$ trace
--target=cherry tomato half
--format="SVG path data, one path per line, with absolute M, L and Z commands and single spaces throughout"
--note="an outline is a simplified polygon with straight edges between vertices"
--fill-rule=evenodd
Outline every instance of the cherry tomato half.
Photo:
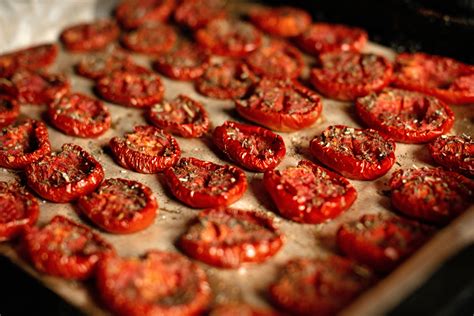
M 200 212 L 195 222 L 191 225 L 186 233 L 182 235 L 179 241 L 179 245 L 189 256 L 213 266 L 224 268 L 237 268 L 243 264 L 248 263 L 264 262 L 277 253 L 284 243 L 284 237 L 270 218 L 254 211 L 248 211 L 236 209 L 226 208 L 224 209 L 210 209 Z
M 123 137 L 115 137 L 111 139 L 109 145 L 114 157 L 118 164 L 125 168 L 142 173 L 155 173 L 160 172 L 177 163 L 181 154 L 180 148 L 175 138 L 161 130 L 151 126 L 136 126 L 133 132 L 126 133 Z
M 310 147 L 311 153 L 321 162 L 325 165 L 346 177 L 358 180 L 373 180 L 382 176 L 388 172 L 395 162 L 395 144 L 392 140 L 385 138 L 375 130 L 369 129 L 358 129 L 340 125 L 333 125 L 325 129 L 320 136 L 316 136 L 311 142 Z
M 83 195 L 93 192 L 101 183 L 104 177 L 104 172 L 102 166 L 94 158 L 94 157 L 77 145 L 71 144 L 63 144 L 61 151 L 45 156 L 39 160 L 29 165 L 25 170 L 28 186 L 45 199 L 53 202 L 62 203 L 69 202 L 78 198 Z
M 280 6 L 282 7 L 270 8 L 256 8 L 250 11 L 249 17 L 253 24 L 254 24 L 265 32 L 274 35 L 284 37 L 293 37 L 299 35 L 311 25 L 312 20 L 310 14 L 301 9 L 287 6 Z
M 60 38 L 66 49 L 72 52 L 87 52 L 100 50 L 104 48 L 109 44 L 117 39 L 119 35 L 119 29 L 115 22 L 111 20 L 100 20 L 89 23 L 83 23 L 71 26 L 62 31 Z
M 205 26 L 211 21 L 215 19 L 226 17 L 227 15 L 225 8 L 226 1 L 220 0 L 187 0 L 181 2 L 174 14 L 174 18 L 176 22 L 193 30 L 196 30 Z
M 228 165 L 220 165 L 189 157 L 191 158 L 181 158 L 178 163 L 174 166 L 165 170 L 165 180 L 171 192 L 177 199 L 191 207 L 196 208 L 210 208 L 227 206 L 240 199 L 247 189 L 247 182 L 245 174 L 241 169 Z
M 16 120 L 20 113 L 20 106 L 18 102 L 13 98 L 7 95 L 1 95 L 0 93 L 0 127 L 4 127 L 7 126 L 12 123 Z
M 128 29 L 133 29 L 149 22 L 165 21 L 173 11 L 176 4 L 176 0 L 122 0 L 116 8 L 115 11 L 115 16 L 123 28 Z
M 232 160 L 241 166 L 249 170 L 261 172 L 275 168 L 285 156 L 286 150 L 285 144 L 282 137 L 264 128 L 242 124 L 236 122 L 226 121 L 223 125 L 216 127 L 213 134 L 213 138 L 214 144 Z
M 464 134 L 460 136 L 446 136 L 444 135 L 438 138 L 428 145 L 430 153 L 435 162 L 450 170 L 456 171 L 464 174 L 470 177 L 474 177 L 474 140 L 469 136 Z
M 121 40 L 124 45 L 129 49 L 135 52 L 146 54 L 160 54 L 168 52 L 173 46 L 177 37 L 175 30 L 171 26 L 156 22 L 152 24 L 145 24 L 133 31 L 124 35 Z
M 32 70 L 36 70 L 50 65 L 55 61 L 58 53 L 58 46 L 55 44 L 43 44 L 34 46 L 22 49 L 12 52 L 6 54 L 0 55 L 0 77 L 10 77 L 18 68 Z

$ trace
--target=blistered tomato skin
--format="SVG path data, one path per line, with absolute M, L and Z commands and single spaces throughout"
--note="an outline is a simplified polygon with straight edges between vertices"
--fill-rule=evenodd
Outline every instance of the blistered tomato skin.
M 123 29 L 129 30 L 134 29 L 146 23 L 162 22 L 168 19 L 169 16 L 173 11 L 176 5 L 176 0 L 137 0 L 133 1 L 127 0 L 122 0 L 116 8 L 115 11 L 115 16 Z
M 57 215 L 47 224 L 41 228 L 33 227 L 26 230 L 23 241 L 27 255 L 37 270 L 50 275 L 68 279 L 83 280 L 88 279 L 94 276 L 97 264 L 105 255 L 110 254 L 114 252 L 112 246 L 105 241 L 98 235 L 85 226 L 79 224 L 63 216 Z
M 136 126 L 133 132 L 127 133 L 122 137 L 114 137 L 109 141 L 110 148 L 117 163 L 123 167 L 141 173 L 158 173 L 177 163 L 181 154 L 180 148 L 175 138 L 161 130 L 151 126 Z
M 356 111 L 360 119 L 368 126 L 393 139 L 398 142 L 409 143 L 423 143 L 428 142 L 449 131 L 453 125 L 454 121 L 454 113 L 445 103 L 434 97 L 414 92 L 397 89 L 387 88 L 378 93 L 373 93 L 367 96 L 357 99 L 355 106 Z
M 46 126 L 43 122 L 34 120 L 27 120 L 27 121 L 11 125 L 2 129 L 0 132 L 0 166 L 5 168 L 14 169 L 22 169 L 35 162 L 51 152 L 51 148 L 48 136 L 48 131 Z
M 424 221 L 439 224 L 446 224 L 465 211 L 468 207 L 474 203 L 474 181 L 463 176 L 455 172 L 445 171 L 440 168 L 425 168 L 400 169 L 393 173 L 389 183 L 391 191 L 391 198 L 392 204 L 396 209 L 410 217 Z
M 141 26 L 136 30 L 122 36 L 121 40 L 124 46 L 134 52 L 152 55 L 161 54 L 168 52 L 172 48 L 176 41 L 177 35 L 173 27 L 165 24 L 157 23 L 152 24 L 146 24 Z
M 51 65 L 56 60 L 58 52 L 58 46 L 55 44 L 41 44 L 11 52 L 6 54 L 0 55 L 0 78 L 5 77 L 10 77 L 19 68 L 30 70 L 36 70 Z
M 247 97 L 235 100 L 236 109 L 239 114 L 246 119 L 275 131 L 290 132 L 300 130 L 310 126 L 317 120 L 321 113 L 322 109 L 322 103 L 320 98 L 315 92 L 292 80 L 277 80 L 268 78 L 264 78 L 257 82 L 249 92 Z
M 0 127 L 4 127 L 7 126 L 12 123 L 16 120 L 20 113 L 20 106 L 18 102 L 13 98 L 7 95 L 0 95 Z
M 191 225 L 186 233 L 182 235 L 179 241 L 179 245 L 189 256 L 213 266 L 224 268 L 237 268 L 246 263 L 256 263 L 265 261 L 277 253 L 282 246 L 284 241 L 284 237 L 270 218 L 253 211 L 226 208 L 224 209 L 211 209 L 200 212 L 195 223 Z
M 82 196 L 77 203 L 78 207 L 82 214 L 86 215 L 90 220 L 105 231 L 118 234 L 124 234 L 133 233 L 144 229 L 152 224 L 157 214 L 158 204 L 150 188 L 138 182 L 130 180 L 114 178 L 115 179 L 106 179 L 96 191 L 86 196 Z
M 39 213 L 39 205 L 37 199 L 17 182 L 13 182 L 9 183 L 0 181 L 0 242 L 11 240 L 22 234 L 26 228 L 34 225 L 38 219 Z
M 141 258 L 121 258 L 117 256 L 107 256 L 98 264 L 96 281 L 101 300 L 110 311 L 117 315 L 141 315 L 182 316 L 200 315 L 205 311 L 211 299 L 211 292 L 205 272 L 197 265 L 180 254 L 151 250 Z
M 189 1 L 182 1 L 176 10 L 174 16 L 175 21 L 179 24 L 189 28 L 193 30 L 197 30 L 205 26 L 212 21 L 216 19 L 223 18 L 227 16 L 227 12 L 225 8 L 226 1 L 220 0 L 193 0 Z
M 310 144 L 310 148 L 312 155 L 325 165 L 346 177 L 358 180 L 373 180 L 382 176 L 388 172 L 395 162 L 395 143 L 391 140 L 384 137 L 376 131 L 371 129 L 358 129 L 340 125 L 334 125 L 327 128 L 323 131 L 321 135 L 315 137 Z
M 101 20 L 90 23 L 82 23 L 66 28 L 60 35 L 60 39 L 68 51 L 73 52 L 87 52 L 100 50 L 106 47 L 110 43 L 117 39 L 119 35 L 119 29 L 115 22 L 111 20 Z
M 223 125 L 216 127 L 213 133 L 213 138 L 214 144 L 232 160 L 244 168 L 252 171 L 263 172 L 275 168 L 281 161 L 284 157 L 286 152 L 286 148 L 282 137 L 264 128 L 228 121 L 226 121 Z
M 28 186 L 44 199 L 58 203 L 66 203 L 75 200 L 81 196 L 91 193 L 99 186 L 104 177 L 104 172 L 102 167 L 99 162 L 94 159 L 94 157 L 77 145 L 71 144 L 64 144 L 60 151 L 44 157 L 29 165 L 25 170 Z
M 444 135 L 436 139 L 431 143 L 428 146 L 429 151 L 434 161 L 449 170 L 456 171 L 470 177 L 474 177 L 474 140 L 469 136 L 464 134 L 460 136 L 448 136 Z
M 250 11 L 249 17 L 253 24 L 254 24 L 265 32 L 275 36 L 288 37 L 293 37 L 298 35 L 305 31 L 310 25 L 312 20 L 310 14 L 303 10 L 297 8 L 285 6 L 274 8 L 256 8 Z
M 349 208 L 353 204 L 357 197 L 357 193 L 355 189 L 348 180 L 339 175 L 317 165 L 309 161 L 300 161 L 296 167 L 289 167 L 284 170 L 272 170 L 265 172 L 263 182 L 265 188 L 271 197 L 278 209 L 280 214 L 284 217 L 297 222 L 314 224 L 323 222 L 334 218 Z
M 181 158 L 179 162 L 174 166 L 165 170 L 164 174 L 166 183 L 174 196 L 179 200 L 189 206 L 195 208 L 212 208 L 228 206 L 241 198 L 247 188 L 247 180 L 245 174 L 241 169 L 228 165 L 220 165 L 189 157 L 191 158 Z

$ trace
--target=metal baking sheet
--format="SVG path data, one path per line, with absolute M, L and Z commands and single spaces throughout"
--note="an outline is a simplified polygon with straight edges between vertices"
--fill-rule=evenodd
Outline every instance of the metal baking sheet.
M 239 208 L 259 210 L 273 215 L 286 237 L 286 244 L 276 256 L 262 264 L 251 265 L 235 270 L 218 269 L 202 264 L 208 275 L 214 295 L 214 303 L 242 301 L 259 306 L 271 306 L 265 297 L 266 290 L 275 277 L 280 266 L 289 259 L 297 256 L 316 257 L 338 252 L 335 243 L 335 232 L 340 224 L 358 218 L 364 214 L 390 212 L 390 200 L 381 192 L 387 189 L 386 182 L 393 171 L 399 167 L 405 168 L 432 164 L 425 145 L 396 144 L 397 163 L 388 174 L 374 181 L 352 181 L 358 192 L 358 199 L 351 208 L 333 221 L 317 225 L 300 224 L 283 219 L 277 213 L 262 185 L 262 174 L 247 172 L 249 187 L 243 198 L 232 205 Z M 63 143 L 71 142 L 79 145 L 90 152 L 102 163 L 107 178 L 120 177 L 139 181 L 152 188 L 159 203 L 159 213 L 153 225 L 143 231 L 129 235 L 114 235 L 95 230 L 114 245 L 120 256 L 138 256 L 150 249 L 177 251 L 175 241 L 185 231 L 187 222 L 200 211 L 188 208 L 173 198 L 163 185 L 162 175 L 144 175 L 120 168 L 104 150 L 111 138 L 131 130 L 134 126 L 146 123 L 141 110 L 127 108 L 107 103 L 112 116 L 112 128 L 98 139 L 84 139 L 67 136 L 49 126 L 50 138 L 53 150 L 58 150 Z M 466 213 L 439 233 L 423 248 L 394 272 L 365 293 L 342 313 L 348 315 L 361 315 L 380 314 L 401 300 L 450 255 L 466 243 L 474 240 L 474 209 L 472 206 Z M 302 159 L 312 160 L 308 150 L 309 141 L 326 127 L 333 124 L 344 124 L 355 127 L 360 127 L 352 103 L 323 99 L 323 111 L 320 119 L 312 127 L 293 133 L 280 133 L 287 147 L 287 154 L 279 168 L 295 164 Z M 97 315 L 108 314 L 98 303 L 89 284 L 61 279 L 38 273 L 26 262 L 17 256 L 15 243 L 2 243 L 0 247 L 0 254 L 5 256 L 84 313 Z M 207 98 L 196 93 L 191 83 L 175 81 L 162 77 L 165 87 L 165 98 L 171 98 L 182 93 L 202 102 L 208 111 L 213 126 L 217 126 L 228 120 L 242 121 L 234 110 L 233 102 Z M 215 150 L 208 136 L 198 140 L 178 138 L 183 157 L 190 156 L 222 164 L 230 162 Z M 93 82 L 75 75 L 72 67 L 85 55 L 62 52 L 51 71 L 65 72 L 71 80 L 73 90 L 92 95 Z M 80 222 L 84 222 L 77 214 L 72 204 L 55 204 L 41 200 L 41 211 L 38 225 L 43 225 L 56 215 L 61 214 Z M 457 117 L 452 133 L 457 134 L 465 133 L 474 136 L 474 105 L 452 107 Z M 23 116 L 40 119 L 46 108 L 39 106 L 23 106 L 21 110 Z M 387 48 L 369 42 L 365 51 L 379 53 L 393 60 L 394 52 Z M 49 33 L 56 34 L 67 24 L 79 21 L 70 14 L 71 19 L 49 26 Z M 0 169 L 0 181 L 11 180 L 22 175 L 5 169 Z M 137 62 L 149 68 L 150 58 L 134 55 Z M 86 20 L 106 14 L 102 13 L 85 14 Z M 30 34 L 28 42 L 20 41 L 23 45 L 33 43 L 35 36 Z M 235 7 L 239 10 L 245 10 L 248 5 L 240 4 Z M 0 47 L 6 47 L 5 38 L 0 37 Z M 32 19 L 27 21 L 34 26 L 40 20 Z M 15 32 L 13 25 L 9 32 Z M 36 30 L 31 26 L 30 33 Z M 311 58 L 305 57 L 310 64 Z

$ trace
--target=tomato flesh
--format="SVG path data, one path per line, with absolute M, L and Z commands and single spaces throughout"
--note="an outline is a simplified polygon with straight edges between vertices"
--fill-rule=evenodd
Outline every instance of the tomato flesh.
M 464 134 L 460 136 L 449 136 L 443 135 L 428 145 L 430 153 L 435 162 L 450 170 L 456 171 L 470 177 L 474 177 L 474 140 L 469 136 Z

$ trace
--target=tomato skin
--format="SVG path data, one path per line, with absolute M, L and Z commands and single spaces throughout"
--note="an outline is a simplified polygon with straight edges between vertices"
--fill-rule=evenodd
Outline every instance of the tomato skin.
M 180 3 L 174 14 L 174 18 L 177 23 L 187 27 L 193 30 L 196 30 L 204 27 L 212 21 L 216 19 L 223 18 L 227 16 L 227 12 L 225 9 L 225 1 L 219 0 L 187 0 Z
M 168 316 L 189 315 L 199 315 L 203 313 L 211 299 L 211 292 L 205 272 L 198 266 L 180 254 L 151 250 L 142 258 L 120 258 L 116 256 L 108 256 L 99 262 L 97 273 L 97 287 L 103 302 L 114 314 L 127 316 L 156 315 Z M 179 293 L 187 293 L 180 297 Z
M 393 173 L 389 183 L 391 191 L 391 198 L 392 204 L 396 209 L 410 217 L 429 222 L 439 224 L 446 224 L 463 212 L 474 202 L 474 181 L 463 176 L 455 172 L 445 171 L 440 168 L 428 168 L 424 168 L 400 169 Z
M 181 154 L 180 148 L 175 138 L 161 130 L 151 126 L 136 126 L 133 132 L 125 134 L 125 137 L 115 137 L 110 140 L 109 145 L 112 152 L 117 163 L 123 167 L 141 173 L 158 173 L 177 163 Z M 146 142 L 159 142 L 161 148 L 159 153 L 148 154 L 145 147 L 132 148 L 127 138 L 128 137 L 143 139 L 145 136 Z M 140 146 L 138 140 L 132 146 Z M 167 143 L 163 145 L 160 141 Z
M 98 187 L 97 191 L 85 196 L 80 197 L 77 203 L 79 209 L 85 215 L 95 224 L 107 232 L 119 234 L 125 234 L 137 232 L 143 230 L 152 224 L 156 216 L 158 205 L 151 189 L 139 182 L 130 180 L 117 178 L 118 179 L 107 179 Z M 138 209 L 132 209 L 133 205 L 128 204 L 122 205 L 118 205 L 117 199 L 120 198 L 129 200 L 140 204 Z M 118 213 L 112 213 L 114 207 L 124 207 L 125 210 Z M 134 192 L 129 194 L 124 190 L 133 190 Z M 121 191 L 118 193 L 114 192 L 114 189 Z
M 351 101 L 371 93 L 379 91 L 386 87 L 390 82 L 393 70 L 391 63 L 383 56 L 372 54 L 364 54 L 353 52 L 331 52 L 320 55 L 321 68 L 315 68 L 311 70 L 310 81 L 315 88 L 326 96 L 337 100 L 346 101 Z
M 277 316 L 282 315 L 274 311 L 265 309 L 257 308 L 253 306 L 243 303 L 230 303 L 228 304 L 223 304 L 218 306 L 214 308 L 210 311 L 209 316 Z
M 174 166 L 169 168 L 164 171 L 165 179 L 167 185 L 174 196 L 179 200 L 189 206 L 195 208 L 211 208 L 228 206 L 241 198 L 247 188 L 247 180 L 244 172 L 240 169 L 230 165 L 220 165 L 210 162 L 203 161 L 195 158 L 190 157 L 188 158 L 181 158 L 179 162 Z M 194 178 L 194 172 L 203 170 L 211 174 L 216 174 L 217 177 L 223 178 L 219 172 L 221 169 L 223 174 L 230 174 L 234 180 L 229 188 L 220 189 L 217 185 L 209 185 L 197 191 L 194 185 L 200 184 L 200 179 Z M 186 173 L 186 179 L 183 180 L 177 175 L 180 168 L 185 168 L 190 165 L 192 169 Z M 190 187 L 182 183 L 182 181 L 187 182 L 190 180 L 193 182 Z M 203 180 L 203 182 L 213 182 L 207 181 Z M 213 191 L 217 191 L 215 194 Z
M 317 56 L 330 52 L 338 52 L 347 51 L 360 52 L 366 44 L 368 39 L 368 33 L 362 29 L 339 24 L 321 23 L 314 23 L 296 39 L 298 46 L 309 54 Z
M 77 223 L 61 215 L 57 215 L 47 224 L 41 228 L 35 227 L 27 228 L 23 237 L 23 241 L 28 257 L 38 271 L 51 275 L 67 279 L 82 280 L 89 279 L 95 274 L 97 263 L 106 255 L 114 252 L 113 247 L 92 231 L 87 227 Z
M 89 137 L 97 137 L 103 134 L 110 128 L 111 122 L 111 117 L 107 107 L 100 101 L 80 93 L 72 93 L 54 101 L 48 106 L 48 116 L 52 124 L 58 129 L 68 135 L 88 138 Z M 69 109 L 73 112 L 66 113 Z M 80 115 L 83 117 L 76 117 Z
M 94 157 L 77 145 L 71 144 L 64 144 L 59 152 L 52 155 L 47 155 L 27 166 L 25 170 L 27 182 L 28 186 L 44 199 L 58 203 L 64 203 L 72 201 L 83 195 L 93 192 L 100 184 L 104 177 L 104 172 L 102 167 L 99 162 L 94 159 Z M 75 180 L 71 181 L 66 171 L 79 173 L 74 176 Z M 78 161 L 72 161 L 73 165 L 68 164 L 73 158 Z M 58 182 L 56 186 L 51 181 Z
M 359 117 L 366 125 L 377 130 L 398 142 L 409 143 L 421 143 L 428 142 L 450 130 L 454 122 L 454 113 L 445 103 L 433 97 L 425 95 L 419 93 L 389 88 L 387 88 L 378 93 L 373 93 L 362 98 L 358 98 L 355 104 L 355 108 Z
M 393 217 L 389 218 L 384 216 L 371 214 L 362 216 L 359 220 L 341 225 L 337 233 L 337 243 L 342 252 L 351 258 L 366 265 L 379 272 L 384 273 L 392 271 L 402 262 L 412 254 L 428 240 L 434 232 L 434 228 L 412 221 L 398 217 Z
M 434 96 L 449 104 L 458 104 L 458 105 L 474 103 L 474 66 L 462 63 L 453 59 L 445 57 L 420 53 L 408 54 L 410 53 L 402 53 L 397 56 L 395 63 L 395 69 L 392 84 L 401 88 L 420 92 Z
M 145 24 L 133 31 L 122 36 L 121 41 L 125 47 L 134 52 L 145 54 L 153 55 L 165 53 L 171 50 L 177 39 L 177 35 L 174 29 L 169 25 L 158 23 L 152 24 Z
M 432 158 L 437 163 L 448 169 L 461 173 L 469 177 L 474 177 L 474 141 L 469 135 L 453 136 L 444 136 L 439 137 L 429 144 L 427 145 Z
M 288 37 L 293 37 L 299 35 L 311 25 L 312 20 L 310 14 L 303 10 L 297 8 L 286 6 L 280 6 L 282 7 L 270 8 L 257 8 L 250 11 L 249 17 L 253 24 L 254 24 L 265 32 L 275 36 Z
M 362 180 L 373 180 L 382 176 L 388 172 L 395 162 L 395 143 L 390 139 L 385 138 L 375 130 L 369 129 L 356 129 L 341 125 L 333 125 L 324 130 L 320 136 L 316 136 L 310 143 L 310 148 L 312 155 L 325 165 L 346 177 L 351 179 Z
M 0 127 L 4 127 L 9 125 L 15 121 L 19 115 L 20 113 L 20 106 L 18 102 L 13 98 L 7 95 L 0 95 Z
M 317 120 L 321 113 L 322 109 L 322 103 L 320 97 L 314 92 L 295 81 L 287 80 L 275 80 L 267 78 L 262 78 L 253 88 L 249 93 L 249 97 L 235 100 L 236 109 L 239 114 L 246 119 L 275 131 L 290 132 L 303 129 L 310 126 Z M 293 110 L 289 107 L 297 107 Z M 289 99 L 284 97 L 289 95 Z
M 246 263 L 257 263 L 265 261 L 276 254 L 284 244 L 284 237 L 270 218 L 254 211 L 247 211 L 238 209 L 226 208 L 221 209 L 210 209 L 200 212 L 195 222 L 184 235 L 182 235 L 179 241 L 179 246 L 185 253 L 193 258 L 204 262 L 210 265 L 222 268 L 234 269 L 239 267 Z M 245 236 L 245 227 L 249 236 Z M 259 233 L 255 232 L 256 229 L 260 229 Z
M 165 131 L 182 137 L 189 138 L 200 137 L 208 131 L 210 123 L 207 112 L 201 103 L 185 95 L 181 94 L 170 101 L 163 101 L 150 107 L 147 112 L 147 117 L 150 122 L 157 127 Z
M 248 125 L 230 121 L 226 121 L 223 125 L 216 127 L 213 133 L 213 138 L 214 144 L 232 160 L 241 166 L 251 171 L 262 172 L 275 168 L 285 156 L 286 150 L 285 144 L 282 137 L 264 128 Z M 247 148 L 246 141 L 251 142 L 252 137 L 254 142 L 249 144 Z M 263 143 L 266 148 L 257 148 Z M 241 135 L 242 139 L 238 139 L 236 133 Z
M 134 29 L 148 22 L 161 22 L 167 20 L 169 16 L 173 11 L 176 5 L 176 0 L 122 0 L 116 8 L 115 13 L 116 18 L 124 29 L 129 30 Z
M 0 55 L 0 77 L 11 77 L 18 68 L 30 70 L 36 70 L 40 68 L 47 67 L 55 61 L 58 53 L 58 46 L 55 44 L 42 44 L 18 50 L 6 54 Z
M 9 183 L 0 181 L 0 216 L 2 220 L 0 224 L 0 242 L 11 240 L 22 234 L 26 228 L 34 225 L 38 219 L 39 213 L 39 204 L 35 197 L 17 182 L 13 182 Z
M 111 20 L 99 20 L 89 23 L 81 23 L 67 28 L 60 33 L 60 40 L 68 51 L 78 53 L 96 51 L 103 49 L 109 44 L 118 38 L 119 34 L 119 29 L 116 23 Z
M 315 224 L 323 222 L 334 218 L 351 207 L 357 197 L 357 192 L 347 179 L 309 161 L 303 160 L 299 162 L 297 167 L 290 167 L 283 171 L 275 170 L 270 170 L 265 172 L 263 180 L 264 187 L 271 197 L 278 209 L 280 214 L 284 217 L 297 222 Z M 311 189 L 305 179 L 309 177 L 306 173 L 310 173 L 310 183 L 316 183 L 315 187 Z M 291 176 L 290 172 L 295 172 L 295 176 L 290 179 L 286 178 Z M 308 205 L 308 198 L 315 201 Z M 329 193 L 323 192 L 331 186 Z M 307 196 L 308 194 L 313 194 L 315 197 Z M 306 192 L 312 189 L 311 193 Z
M 4 168 L 15 169 L 22 169 L 35 162 L 51 152 L 51 148 L 48 136 L 48 131 L 46 126 L 43 122 L 34 120 L 28 120 L 24 122 L 4 128 L 0 133 L 0 166 Z M 25 152 L 25 146 L 21 149 L 16 148 L 22 143 L 26 142 L 30 139 L 34 140 L 35 147 L 30 151 Z M 16 133 L 13 135 L 14 132 L 20 132 L 20 136 L 27 135 L 22 139 L 18 139 Z

